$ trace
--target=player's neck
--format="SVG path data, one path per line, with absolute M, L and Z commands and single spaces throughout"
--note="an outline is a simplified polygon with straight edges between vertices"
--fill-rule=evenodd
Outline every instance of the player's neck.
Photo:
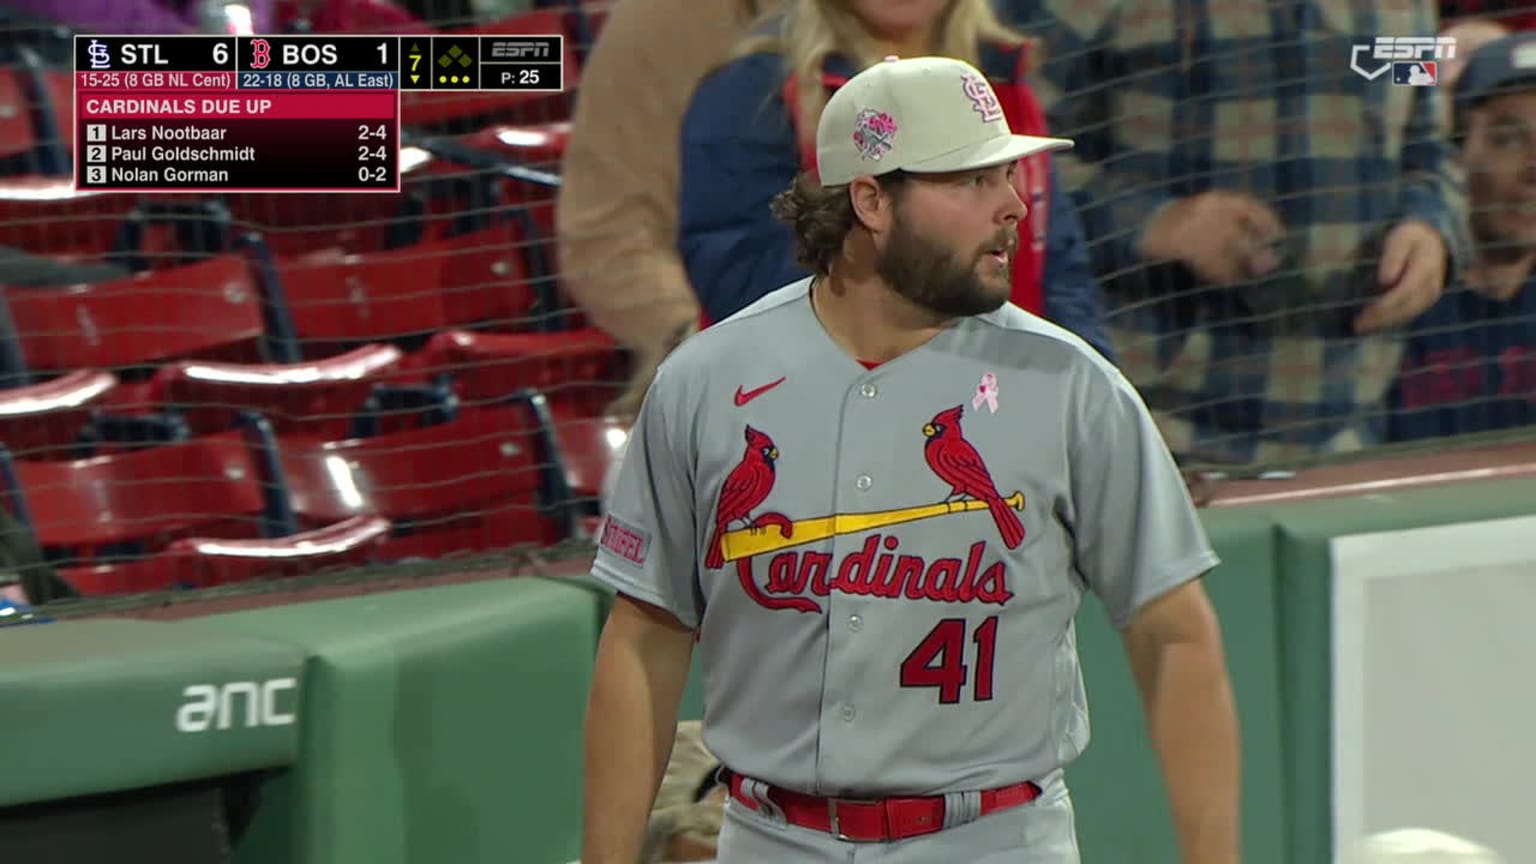
M 948 320 L 915 304 L 893 291 L 875 273 L 857 274 L 835 269 L 832 274 L 814 279 L 811 291 L 811 306 L 830 338 L 856 360 L 872 363 L 887 362 L 926 343 L 944 328 Z

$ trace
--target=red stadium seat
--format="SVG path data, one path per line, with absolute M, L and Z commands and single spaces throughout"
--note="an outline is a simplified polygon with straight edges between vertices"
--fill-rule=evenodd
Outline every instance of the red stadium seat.
M 92 407 L 118 383 L 115 375 L 101 370 L 80 370 L 49 381 L 0 391 L 0 442 L 13 454 L 32 459 L 64 456 L 90 421 Z
M 520 390 L 529 389 L 543 393 L 557 407 L 594 417 L 614 397 L 616 382 L 624 380 L 620 374 L 622 357 L 613 339 L 600 329 L 588 328 L 580 330 L 526 333 L 479 333 L 457 330 L 437 334 L 424 349 L 426 367 L 451 374 L 462 397 L 471 401 L 499 401 Z
M 62 288 L 10 288 L 6 296 L 24 355 L 29 365 L 39 370 L 115 369 L 224 350 L 243 342 L 253 345 L 264 333 L 261 299 L 244 257 L 229 254 L 186 266 L 140 274 L 128 279 Z
M 13 67 L 0 67 L 0 158 L 18 156 L 31 152 L 39 143 L 33 124 L 32 103 L 26 71 Z
M 10 461 L 16 502 L 41 547 L 74 550 L 77 566 L 60 569 L 85 594 L 161 590 L 175 586 L 189 565 L 184 548 L 175 555 L 158 554 L 173 541 L 200 534 L 240 539 L 260 537 L 267 503 L 257 452 L 243 432 L 233 431 L 178 443 L 93 458 L 59 462 Z M 335 544 L 313 545 L 314 534 L 271 540 L 273 549 L 288 541 L 286 565 L 322 566 L 353 550 Z M 121 562 L 91 563 L 93 548 L 119 543 L 142 543 L 147 556 Z
M 186 538 L 172 542 L 160 558 L 175 570 L 178 584 L 199 587 L 242 582 L 276 576 L 310 572 L 321 566 L 359 565 L 366 562 L 377 545 L 387 537 L 391 526 L 390 521 L 377 515 L 363 514 L 320 528 L 275 539 L 240 539 Z
M 62 288 L 10 288 L 6 295 L 22 355 L 32 370 L 59 371 L 93 368 L 113 370 L 155 365 L 168 360 L 198 357 L 229 360 L 259 360 L 265 333 L 262 302 L 245 258 L 227 254 L 190 265 L 139 273 L 126 279 Z M 153 408 L 161 398 L 152 379 L 140 379 L 117 386 L 103 407 L 115 413 L 138 413 Z
M 43 90 L 49 102 L 50 114 L 57 128 L 51 131 L 58 139 L 57 143 L 67 154 L 73 154 L 75 149 L 74 128 L 74 86 L 73 75 L 68 71 L 46 70 L 41 73 Z
M 282 462 L 294 512 L 307 523 L 324 524 L 368 510 L 394 521 L 397 530 L 379 552 L 385 558 L 438 557 L 462 550 L 494 550 L 525 544 L 544 544 L 564 538 L 559 521 L 539 509 L 546 456 L 534 422 L 528 411 L 511 408 L 470 409 L 451 422 L 368 438 L 329 442 L 293 438 L 282 442 Z
M 614 419 L 580 415 L 564 410 L 555 410 L 552 416 L 555 439 L 564 471 L 566 486 L 576 498 L 596 502 L 601 496 L 605 476 L 628 439 L 627 427 Z
M 367 252 L 386 248 L 393 237 L 400 235 L 412 236 L 417 218 L 411 214 L 411 205 L 405 193 L 310 195 L 284 193 L 231 193 L 225 197 L 232 217 L 244 226 L 261 232 L 264 243 L 273 255 L 288 256 L 335 248 L 350 252 Z
M 265 243 L 276 255 L 295 255 L 332 248 L 358 252 L 384 248 L 391 228 L 400 218 L 401 196 L 391 194 L 322 196 L 318 198 L 266 193 L 240 193 L 230 196 L 231 210 L 241 222 L 261 232 Z M 366 213 L 352 205 L 360 199 L 369 199 Z
M 442 248 L 423 243 L 401 249 L 350 255 L 334 248 L 276 261 L 277 277 L 296 332 L 302 343 L 317 343 L 323 352 L 329 344 L 379 340 L 431 332 L 446 326 L 441 276 L 447 259 Z
M 121 368 L 162 365 L 153 376 L 115 388 L 103 407 L 116 413 L 135 413 L 172 406 L 180 408 L 195 432 L 222 430 L 238 409 L 253 408 L 269 414 L 281 431 L 342 436 L 372 389 L 402 358 L 398 348 L 371 344 L 342 355 L 291 363 L 259 363 L 259 342 L 265 335 L 262 301 L 244 257 L 230 255 L 173 269 L 140 274 L 130 279 L 62 289 L 11 289 L 7 294 L 23 356 L 33 369 Z M 361 304 L 365 310 L 390 311 L 364 296 Z M 398 264 L 390 284 L 400 284 Z M 429 302 L 437 308 L 441 301 L 433 295 Z M 440 323 L 440 314 L 425 326 Z
M 531 165 L 538 165 L 552 168 L 561 161 L 570 136 L 571 124 L 565 121 L 523 126 L 507 125 L 495 125 L 463 137 L 461 141 L 468 146 L 510 157 Z
M 73 191 L 71 177 L 0 177 L 0 245 L 24 249 L 31 253 L 57 256 L 94 258 L 111 250 L 119 235 L 123 221 L 136 203 L 131 195 Z
M 211 431 L 229 427 L 239 409 L 256 409 L 266 416 L 278 433 L 339 437 L 347 435 L 354 417 L 362 410 L 372 389 L 393 371 L 403 356 L 399 349 L 388 345 L 367 345 L 344 354 L 318 360 L 283 364 L 239 364 L 185 360 L 164 366 L 156 375 L 151 390 L 159 394 L 163 404 L 176 406 L 194 430 Z
M 442 276 L 442 293 L 446 322 L 451 325 L 492 325 L 504 330 L 528 325 L 528 316 L 535 311 L 537 296 L 525 263 L 527 232 L 511 219 L 480 230 L 435 241 L 445 260 Z

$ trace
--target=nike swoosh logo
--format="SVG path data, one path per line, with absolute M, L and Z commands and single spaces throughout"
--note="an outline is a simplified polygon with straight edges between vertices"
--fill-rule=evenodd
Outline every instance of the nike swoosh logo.
M 734 395 L 734 402 L 737 407 L 743 406 L 764 393 L 783 383 L 787 379 L 781 376 L 779 379 L 745 392 L 739 385 Z

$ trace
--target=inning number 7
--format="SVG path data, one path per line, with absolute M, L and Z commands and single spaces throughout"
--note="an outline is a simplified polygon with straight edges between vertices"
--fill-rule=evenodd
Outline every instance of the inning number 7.
M 963 660 L 966 649 L 968 623 L 965 618 L 943 619 L 927 634 L 903 661 L 900 667 L 900 686 L 914 688 L 938 687 L 940 704 L 958 704 L 969 676 L 969 670 Z M 990 701 L 993 697 L 993 677 L 998 619 L 994 614 L 976 625 L 970 640 L 976 646 L 974 683 L 972 697 L 974 701 Z

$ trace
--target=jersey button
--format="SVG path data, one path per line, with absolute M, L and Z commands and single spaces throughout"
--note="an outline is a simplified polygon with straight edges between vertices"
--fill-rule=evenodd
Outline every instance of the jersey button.
M 867 475 L 861 475 L 856 478 L 856 486 L 858 490 L 863 491 L 868 490 L 872 484 L 872 478 Z
M 840 717 L 846 722 L 851 722 L 855 717 L 855 707 L 849 704 L 844 704 L 840 710 Z
M 860 391 L 861 395 L 865 398 L 872 399 L 878 395 L 878 389 L 873 383 L 866 383 L 861 386 Z
M 851 630 L 858 631 L 862 625 L 862 620 L 860 616 L 855 614 L 850 617 L 848 621 L 848 624 Z

